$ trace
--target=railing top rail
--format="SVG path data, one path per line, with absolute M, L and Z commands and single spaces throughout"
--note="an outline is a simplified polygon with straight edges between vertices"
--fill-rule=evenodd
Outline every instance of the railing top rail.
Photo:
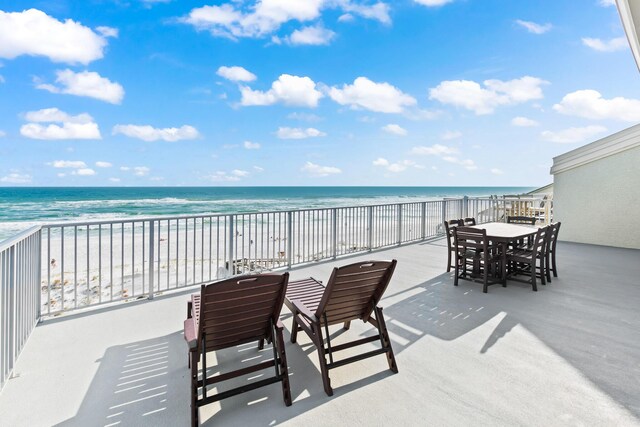
M 2 241 L 0 241 L 0 252 L 5 250 L 16 244 L 40 230 L 42 228 L 40 225 L 36 225 L 19 233 L 16 235 Z

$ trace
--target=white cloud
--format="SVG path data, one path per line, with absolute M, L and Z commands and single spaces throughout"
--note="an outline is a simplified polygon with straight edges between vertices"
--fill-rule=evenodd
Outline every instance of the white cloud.
M 414 161 L 408 160 L 402 160 L 394 163 L 390 163 L 387 159 L 383 158 L 379 158 L 374 160 L 372 164 L 379 167 L 384 167 L 388 171 L 394 173 L 404 172 L 407 168 L 412 166 L 418 168 L 422 169 L 425 167 L 418 165 L 416 165 Z
M 95 162 L 96 167 L 103 168 L 109 168 L 113 166 L 112 163 L 104 161 L 99 161 Z
M 76 73 L 69 69 L 56 71 L 56 82 L 59 86 L 48 84 L 38 84 L 36 88 L 46 90 L 53 93 L 58 93 L 89 97 L 115 104 L 120 104 L 124 96 L 125 92 L 121 85 L 101 76 L 95 72 L 84 71 Z
M 57 160 L 50 163 L 54 168 L 73 168 L 75 169 L 86 168 L 86 163 L 82 161 Z
M 463 135 L 462 132 L 458 131 L 446 131 L 441 135 L 441 139 L 445 140 L 452 140 L 460 138 Z
M 244 86 L 240 88 L 242 97 L 241 100 L 241 105 L 246 106 L 265 106 L 280 103 L 290 106 L 302 106 L 312 108 L 317 107 L 319 99 L 323 97 L 322 93 L 316 89 L 316 83 L 308 77 L 302 77 L 285 74 L 282 74 L 278 79 L 272 83 L 271 89 L 265 92 L 257 90 Z
M 348 105 L 354 109 L 362 108 L 376 112 L 391 113 L 400 113 L 404 111 L 405 107 L 416 105 L 417 101 L 411 96 L 404 93 L 395 87 L 386 82 L 378 83 L 372 81 L 365 77 L 357 77 L 352 85 L 343 84 L 342 89 L 335 87 L 331 87 L 329 91 L 329 96 L 336 102 L 341 105 Z
M 591 119 L 602 120 L 606 119 L 632 122 L 636 122 L 640 121 L 640 100 L 621 97 L 617 97 L 610 99 L 605 99 L 598 91 L 592 90 L 578 90 L 564 96 L 560 103 L 554 105 L 553 109 L 562 114 L 586 118 Z
M 442 159 L 448 162 L 460 165 L 461 166 L 468 170 L 472 171 L 477 169 L 477 166 L 476 166 L 474 161 L 470 159 L 459 159 L 458 157 L 454 156 L 446 156 L 442 157 Z
M 131 168 L 127 166 L 123 166 L 119 168 L 121 169 L 119 170 L 124 171 L 129 171 Z
M 602 52 L 612 52 L 617 51 L 624 50 L 628 49 L 628 40 L 624 37 L 619 37 L 608 40 L 604 40 L 597 38 L 582 38 L 582 43 L 586 46 L 594 50 Z
M 30 122 L 20 127 L 20 134 L 30 139 L 53 140 L 76 139 L 101 139 L 100 131 L 97 124 L 93 122 L 93 118 L 88 113 L 83 113 L 76 116 L 72 116 L 56 108 L 49 108 L 36 111 L 26 112 L 25 119 Z M 45 126 L 38 123 L 60 123 L 63 125 L 51 124 Z
M 503 175 L 504 173 L 505 172 L 500 169 L 496 168 L 493 168 L 490 170 L 492 174 L 497 175 Z
M 428 7 L 437 7 L 445 5 L 449 3 L 451 3 L 455 0 L 414 0 L 414 2 Z
M 539 24 L 534 22 L 521 20 L 514 21 L 519 25 L 524 28 L 529 32 L 535 34 L 544 34 L 552 29 L 552 25 L 549 23 L 543 24 Z
M 1 130 L 0 131 L 0 138 L 1 138 L 6 136 L 6 132 L 5 132 Z
M 95 28 L 103 37 L 107 38 L 109 37 L 118 38 L 119 34 L 119 30 L 116 28 L 105 26 L 99 26 Z
M 296 45 L 328 45 L 335 37 L 337 33 L 325 28 L 321 25 L 316 25 L 314 26 L 309 26 L 296 30 L 289 36 L 285 39 L 289 44 Z
M 109 181 L 117 183 L 122 181 L 121 180 L 120 178 L 119 178 L 112 177 L 108 179 L 110 180 Z
M 32 179 L 31 175 L 25 174 L 15 173 L 11 173 L 1 178 L 0 177 L 0 182 L 4 183 L 17 184 L 21 184 L 30 183 Z
M 512 126 L 525 127 L 534 127 L 539 125 L 539 123 L 535 120 L 520 116 L 516 117 L 514 117 L 511 121 Z
M 229 67 L 225 66 L 218 67 L 218 69 L 216 74 L 226 79 L 236 82 L 240 81 L 243 82 L 249 82 L 257 80 L 257 76 L 244 68 L 239 66 L 233 66 Z
M 458 151 L 456 148 L 437 144 L 430 146 L 417 146 L 412 148 L 411 154 L 418 155 L 432 155 L 439 156 L 450 155 L 458 153 Z
M 282 25 L 290 21 L 307 22 L 315 20 L 320 17 L 322 9 L 330 7 L 339 9 L 345 12 L 356 14 L 365 18 L 376 20 L 386 24 L 390 23 L 389 6 L 382 2 L 369 5 L 349 0 L 335 0 L 331 1 L 323 0 L 261 0 L 254 2 L 242 2 L 236 1 L 219 5 L 206 6 L 192 9 L 187 16 L 181 18 L 180 22 L 192 25 L 197 31 L 208 31 L 211 35 L 236 39 L 244 37 L 260 38 L 268 36 L 279 30 Z M 276 36 L 274 40 L 278 42 L 280 38 Z
M 250 150 L 257 150 L 261 148 L 261 145 L 258 143 L 254 143 L 250 141 L 244 141 L 243 145 L 245 149 Z
M 66 173 L 57 173 L 56 176 L 62 178 L 66 176 Z
M 8 13 L 0 10 L 0 58 L 12 59 L 22 55 L 39 56 L 44 56 L 55 62 L 88 64 L 92 61 L 102 58 L 107 42 L 104 35 L 97 34 L 87 27 L 70 19 L 62 22 L 37 9 L 31 9 L 20 12 L 12 12 Z
M 615 6 L 615 0 L 599 0 L 599 2 L 598 2 L 600 6 L 605 7 Z
M 545 131 L 541 133 L 542 138 L 548 141 L 558 143 L 576 143 L 591 139 L 607 130 L 605 127 L 596 125 L 592 125 L 584 127 L 573 127 L 555 132 L 553 131 Z
M 233 175 L 239 177 L 245 177 L 249 176 L 249 172 L 247 171 L 236 169 L 235 169 L 230 173 Z
M 389 5 L 383 2 L 379 1 L 373 4 L 368 5 L 348 0 L 340 0 L 336 2 L 341 5 L 343 11 L 348 12 L 344 15 L 340 16 L 339 21 L 344 22 L 344 16 L 347 15 L 353 16 L 353 14 L 369 19 L 376 20 L 386 25 L 391 24 L 391 18 L 389 14 L 390 9 Z
M 87 168 L 80 168 L 82 169 L 78 169 L 71 172 L 72 175 L 87 176 L 91 176 L 96 175 L 96 173 L 93 169 Z
M 261 167 L 257 166 L 253 166 L 253 169 L 257 172 L 259 173 L 264 172 L 265 169 Z
M 323 177 L 336 174 L 340 174 L 342 172 L 339 168 L 331 166 L 323 166 L 307 161 L 301 169 L 301 171 L 305 172 L 312 176 L 317 177 Z
M 310 122 L 318 122 L 322 120 L 322 117 L 319 116 L 314 114 L 298 112 L 294 112 L 287 115 L 287 118 L 293 120 L 305 121 Z
M 390 124 L 383 126 L 381 129 L 388 133 L 393 134 L 400 136 L 406 136 L 408 133 L 408 131 L 400 126 L 396 124 Z
M 512 105 L 543 98 L 543 94 L 541 86 L 548 83 L 540 78 L 525 76 L 524 77 L 508 81 L 494 80 L 483 81 L 484 87 L 475 81 L 461 80 L 441 82 L 437 87 L 429 89 L 429 99 L 435 99 L 444 104 L 448 104 L 474 111 L 478 115 L 492 114 L 497 106 Z
M 352 22 L 355 18 L 352 14 L 348 13 L 345 13 L 338 17 L 338 22 Z
M 200 135 L 196 128 L 188 125 L 184 125 L 179 128 L 155 128 L 149 125 L 115 125 L 112 131 L 113 134 L 122 134 L 129 137 L 140 139 L 146 141 L 150 141 L 165 140 L 163 141 L 173 142 L 181 140 L 190 140 L 198 138 Z
M 137 167 L 133 167 L 133 171 L 136 176 L 145 176 L 149 174 L 150 170 L 150 168 L 145 166 L 135 166 Z
M 277 137 L 281 139 L 304 139 L 314 137 L 319 137 L 326 136 L 326 133 L 322 132 L 317 129 L 313 128 L 297 128 L 283 127 L 279 127 L 276 133 Z

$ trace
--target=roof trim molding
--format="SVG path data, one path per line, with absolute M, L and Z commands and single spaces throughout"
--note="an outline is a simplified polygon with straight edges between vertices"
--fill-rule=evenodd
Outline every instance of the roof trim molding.
M 638 29 L 640 26 L 640 11 L 637 4 L 632 8 L 629 0 L 616 0 L 617 6 L 628 41 L 637 66 L 640 70 L 640 41 L 638 37 Z
M 640 147 L 640 124 L 639 124 L 606 137 L 558 156 L 553 158 L 553 165 L 550 172 L 553 175 L 567 171 L 581 166 L 636 147 Z

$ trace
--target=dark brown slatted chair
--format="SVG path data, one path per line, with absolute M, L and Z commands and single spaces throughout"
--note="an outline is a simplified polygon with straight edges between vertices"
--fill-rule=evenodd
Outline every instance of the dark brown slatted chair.
M 465 218 L 464 221 L 463 225 L 466 226 L 475 226 L 476 224 L 476 219 L 471 217 L 472 218 Z
M 397 262 L 393 260 L 360 262 L 338 268 L 334 268 L 326 287 L 312 278 L 290 283 L 285 302 L 294 316 L 290 342 L 295 343 L 299 329 L 307 333 L 315 345 L 318 353 L 324 388 L 327 395 L 333 395 L 328 370 L 381 354 L 386 354 L 389 367 L 396 374 L 398 370 L 381 308 L 378 304 L 391 279 Z M 377 329 L 377 335 L 337 345 L 331 345 L 329 326 L 343 323 L 345 329 L 349 329 L 350 321 L 358 319 L 370 323 Z M 334 360 L 335 352 L 380 340 L 381 348 L 339 360 Z
M 460 226 L 453 229 L 456 260 L 456 265 L 454 281 L 454 285 L 458 287 L 458 278 L 469 279 L 482 278 L 483 288 L 483 292 L 487 293 L 489 284 L 498 283 L 499 262 L 500 258 L 495 247 L 491 246 L 487 237 L 485 229 L 481 229 L 469 227 Z M 468 271 L 468 267 L 471 267 L 471 272 Z
M 536 218 L 534 217 L 522 216 L 508 216 L 507 218 L 507 222 L 509 223 L 516 224 L 535 225 L 536 223 Z
M 288 377 L 288 371 L 283 336 L 283 324 L 278 320 L 284 300 L 289 277 L 289 273 L 245 276 L 233 278 L 202 286 L 200 295 L 193 295 L 188 305 L 188 317 L 184 323 L 185 339 L 189 346 L 191 377 L 191 411 L 192 425 L 198 425 L 198 407 L 264 386 L 278 382 L 282 383 L 283 396 L 286 406 L 290 406 L 292 402 Z M 273 345 L 273 359 L 237 370 L 207 377 L 207 352 L 214 351 L 258 341 L 260 349 L 265 339 Z M 214 395 L 207 395 L 207 387 L 227 380 L 271 367 L 275 368 L 275 376 L 263 379 Z M 198 363 L 201 358 L 202 374 L 199 380 Z M 200 389 L 203 395 L 198 397 Z
M 537 285 L 536 280 L 538 276 L 541 280 L 542 285 L 546 285 L 545 268 L 548 227 L 538 229 L 532 243 L 531 247 L 511 249 L 507 251 L 507 262 L 510 267 L 509 277 L 513 279 L 520 274 L 527 274 L 531 278 L 525 283 L 531 283 L 533 291 L 537 291 Z M 538 260 L 540 264 L 538 267 Z
M 444 226 L 447 240 L 448 254 L 447 268 L 447 272 L 451 272 L 451 268 L 455 268 L 455 264 L 454 266 L 451 261 L 455 259 L 455 246 L 453 243 L 453 228 L 464 224 L 462 220 L 457 219 L 455 220 L 444 221 Z
M 557 273 L 556 260 L 556 247 L 558 235 L 561 224 L 560 222 L 550 224 L 548 241 L 547 242 L 547 247 L 545 259 L 547 274 L 547 278 L 550 283 L 551 279 L 551 273 L 553 273 L 553 277 L 558 277 Z

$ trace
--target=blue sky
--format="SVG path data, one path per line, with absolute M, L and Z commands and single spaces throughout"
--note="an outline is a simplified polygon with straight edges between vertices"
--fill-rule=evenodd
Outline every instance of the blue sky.
M 164 0 L 0 1 L 0 185 L 67 186 L 174 185 L 495 185 L 532 186 L 548 184 L 552 157 L 640 122 L 640 77 L 628 47 L 615 5 L 611 0 L 558 1 L 428 0 L 286 0 L 189 2 Z

